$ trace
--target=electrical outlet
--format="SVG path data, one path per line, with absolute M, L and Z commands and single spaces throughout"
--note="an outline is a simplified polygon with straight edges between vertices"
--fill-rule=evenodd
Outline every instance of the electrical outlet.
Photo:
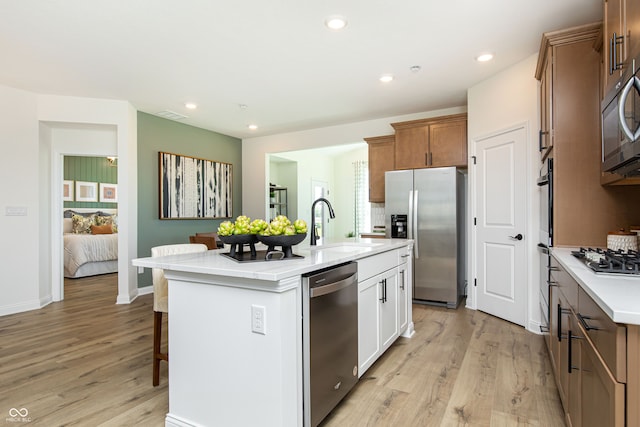
M 260 334 L 266 335 L 266 312 L 264 306 L 252 305 L 251 308 L 251 312 L 252 332 Z

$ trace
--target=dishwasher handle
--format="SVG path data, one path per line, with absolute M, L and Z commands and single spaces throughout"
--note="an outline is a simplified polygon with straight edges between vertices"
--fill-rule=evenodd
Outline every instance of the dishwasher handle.
M 353 274 L 344 279 L 321 286 L 315 287 L 309 289 L 309 297 L 313 298 L 317 297 L 338 291 L 356 283 L 357 283 L 357 274 Z

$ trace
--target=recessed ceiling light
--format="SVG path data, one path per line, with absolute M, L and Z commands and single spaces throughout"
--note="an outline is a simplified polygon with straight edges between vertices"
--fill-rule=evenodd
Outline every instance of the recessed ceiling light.
M 492 60 L 494 56 L 492 53 L 483 53 L 476 57 L 476 60 L 479 62 L 486 62 Z
M 387 74 L 382 76 L 378 79 L 382 82 L 385 83 L 391 82 L 394 78 L 393 75 Z
M 196 104 L 192 102 L 188 102 L 184 104 L 187 109 L 195 109 L 197 108 L 197 104 Z
M 333 30 L 341 30 L 347 26 L 347 20 L 343 16 L 337 15 L 333 15 L 328 17 L 325 21 L 325 26 L 330 29 Z
M 250 130 L 254 130 L 258 129 L 258 126 L 254 124 L 249 124 L 248 127 Z

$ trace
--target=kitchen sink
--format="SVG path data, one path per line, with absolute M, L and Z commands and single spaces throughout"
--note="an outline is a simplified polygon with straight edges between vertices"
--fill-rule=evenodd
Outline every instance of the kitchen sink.
M 382 245 L 382 243 L 361 243 L 341 242 L 343 243 L 338 243 L 316 246 L 310 246 L 310 250 L 315 251 L 335 252 L 344 253 L 361 251 L 363 249 L 371 248 Z

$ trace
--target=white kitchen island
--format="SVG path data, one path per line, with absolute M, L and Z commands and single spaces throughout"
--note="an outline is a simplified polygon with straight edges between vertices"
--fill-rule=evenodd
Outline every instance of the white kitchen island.
M 410 265 L 412 241 L 401 239 L 357 239 L 315 247 L 295 246 L 293 253 L 305 257 L 264 262 L 237 262 L 221 255 L 229 249 L 214 250 L 202 253 L 132 260 L 133 266 L 164 269 L 169 282 L 169 412 L 166 417 L 165 426 L 304 426 L 303 420 L 302 293 L 301 278 L 303 274 L 351 261 L 358 261 L 359 273 L 367 278 L 395 274 L 397 278 L 395 317 L 383 327 L 376 323 L 375 313 L 382 317 L 384 311 L 377 307 L 378 299 L 359 300 L 359 348 L 378 348 L 373 358 L 368 354 L 366 360 L 359 360 L 361 374 L 388 347 L 389 336 L 381 336 L 378 331 L 395 327 L 392 342 L 400 335 L 408 337 L 412 335 Z M 255 331 L 252 307 L 264 311 L 262 322 L 264 333 Z

